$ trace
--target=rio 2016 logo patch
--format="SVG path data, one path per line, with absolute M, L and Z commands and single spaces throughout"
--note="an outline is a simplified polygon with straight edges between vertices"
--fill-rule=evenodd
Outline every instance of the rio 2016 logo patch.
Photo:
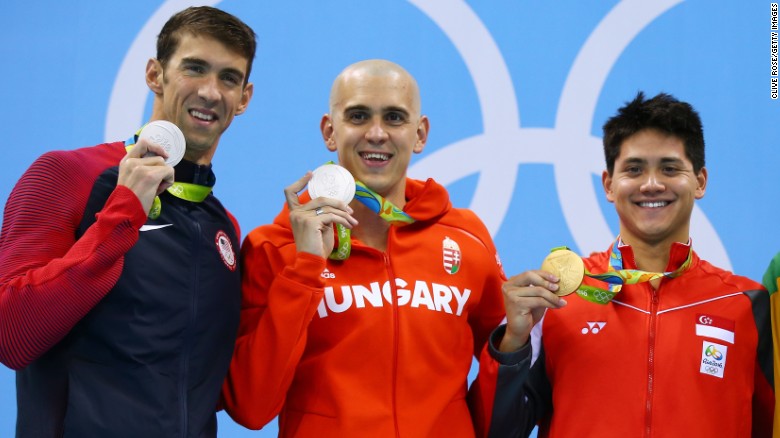
M 230 239 L 225 232 L 220 230 L 216 235 L 215 242 L 223 262 L 230 271 L 235 271 L 237 263 L 235 254 Z
M 718 344 L 713 342 L 703 341 L 702 354 L 700 372 L 704 374 L 708 374 L 719 378 L 723 378 L 725 369 L 728 346 Z

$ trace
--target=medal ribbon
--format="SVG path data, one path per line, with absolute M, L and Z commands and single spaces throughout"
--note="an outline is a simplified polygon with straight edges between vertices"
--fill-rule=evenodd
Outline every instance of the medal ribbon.
M 383 197 L 369 188 L 362 182 L 356 181 L 356 189 L 355 198 L 364 205 L 376 213 L 382 218 L 391 224 L 400 226 L 416 222 L 415 219 Z M 348 258 L 351 251 L 351 230 L 338 223 L 336 229 L 337 243 L 328 258 L 335 260 L 344 260 Z
M 204 201 L 214 188 L 196 184 L 179 182 L 175 182 L 165 190 L 175 197 L 188 201 L 198 203 Z M 156 219 L 160 216 L 162 207 L 159 196 L 156 196 L 150 209 L 148 216 L 151 219 Z M 125 143 L 125 148 L 128 153 L 131 150 L 137 140 L 142 128 L 137 131 L 135 135 L 128 139 Z
M 616 294 L 620 292 L 624 284 L 635 284 L 649 281 L 665 277 L 668 278 L 674 278 L 680 276 L 689 268 L 692 261 L 692 248 L 690 248 L 686 259 L 676 270 L 669 272 L 651 272 L 635 269 L 623 269 L 623 262 L 622 255 L 618 248 L 619 239 L 616 239 L 612 247 L 610 254 L 610 262 L 607 272 L 600 274 L 592 274 L 586 268 L 584 274 L 586 276 L 603 281 L 609 284 L 607 289 L 597 287 L 583 284 L 578 288 L 577 293 L 579 296 L 588 301 L 599 304 L 606 304 L 612 300 Z

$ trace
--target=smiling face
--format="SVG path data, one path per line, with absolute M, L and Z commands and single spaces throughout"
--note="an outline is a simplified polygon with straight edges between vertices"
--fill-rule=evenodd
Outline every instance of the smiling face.
M 690 159 L 686 156 L 683 142 L 677 137 L 652 129 L 644 129 L 625 139 L 622 144 L 611 175 L 605 170 L 602 179 L 607 199 L 614 204 L 619 217 L 621 238 L 630 245 L 642 244 L 651 246 L 669 245 L 673 242 L 687 242 L 689 238 L 690 219 L 695 200 L 704 196 L 707 178 L 706 167 L 695 173 Z
M 146 82 L 155 94 L 151 120 L 170 120 L 183 131 L 187 143 L 185 159 L 201 164 L 210 163 L 222 133 L 227 129 L 235 116 L 244 112 L 252 96 L 253 86 L 250 82 L 244 86 L 248 63 L 246 58 L 231 50 L 215 39 L 184 32 L 180 37 L 180 43 L 164 68 L 155 58 L 147 63 Z
M 322 135 L 328 149 L 337 152 L 339 163 L 350 171 L 356 179 L 400 207 L 404 204 L 405 180 L 412 153 L 421 153 L 426 143 L 429 126 L 427 117 L 420 115 L 419 93 L 416 84 L 409 74 L 395 64 L 378 60 L 359 63 L 350 67 L 339 75 L 333 87 L 331 97 L 331 112 L 323 117 L 321 124 Z

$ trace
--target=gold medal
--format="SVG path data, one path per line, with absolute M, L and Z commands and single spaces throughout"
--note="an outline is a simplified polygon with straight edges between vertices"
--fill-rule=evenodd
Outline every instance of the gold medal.
M 555 293 L 559 296 L 566 296 L 576 291 L 582 282 L 584 277 L 584 263 L 580 257 L 572 251 L 568 249 L 563 248 L 561 249 L 553 249 L 550 253 L 544 260 L 542 264 L 541 269 L 557 276 L 560 280 L 558 284 L 559 288 Z

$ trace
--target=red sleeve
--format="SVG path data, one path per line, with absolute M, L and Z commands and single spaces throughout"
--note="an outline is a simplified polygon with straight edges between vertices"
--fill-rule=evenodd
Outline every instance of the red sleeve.
M 468 402 L 475 430 L 475 437 L 482 438 L 488 437 L 494 403 L 499 365 L 490 355 L 486 344 L 480 355 L 479 372 L 468 393 Z
M 291 252 L 286 262 L 280 251 L 264 236 L 264 230 L 275 226 L 260 227 L 248 235 L 242 246 L 242 304 L 240 325 L 234 353 L 222 395 L 226 411 L 238 423 L 251 429 L 260 429 L 279 413 L 306 345 L 308 327 L 323 296 L 323 281 L 320 275 L 325 267 L 325 259 L 305 253 L 295 254 L 293 242 L 287 249 Z
M 240 240 L 241 232 L 240 227 L 238 221 L 231 212 L 226 209 L 225 210 L 225 211 L 232 223 L 234 227 L 236 235 Z
M 139 228 L 146 220 L 139 201 L 129 189 L 119 186 L 111 196 L 96 221 L 76 243 L 75 236 L 94 176 L 72 160 L 65 160 L 59 155 L 47 154 L 36 161 L 17 183 L 6 204 L 0 243 L 0 362 L 14 369 L 23 368 L 60 341 L 79 320 L 112 288 L 121 272 L 123 256 L 136 242 Z
M 480 301 L 476 309 L 469 314 L 469 321 L 474 339 L 474 356 L 478 358 L 491 333 L 504 319 L 506 315 L 503 298 L 502 286 L 506 279 L 497 250 L 488 231 L 478 217 L 469 210 L 463 210 L 465 217 L 469 219 L 470 226 L 467 231 L 476 235 L 484 246 L 486 253 L 481 259 L 487 273 Z

